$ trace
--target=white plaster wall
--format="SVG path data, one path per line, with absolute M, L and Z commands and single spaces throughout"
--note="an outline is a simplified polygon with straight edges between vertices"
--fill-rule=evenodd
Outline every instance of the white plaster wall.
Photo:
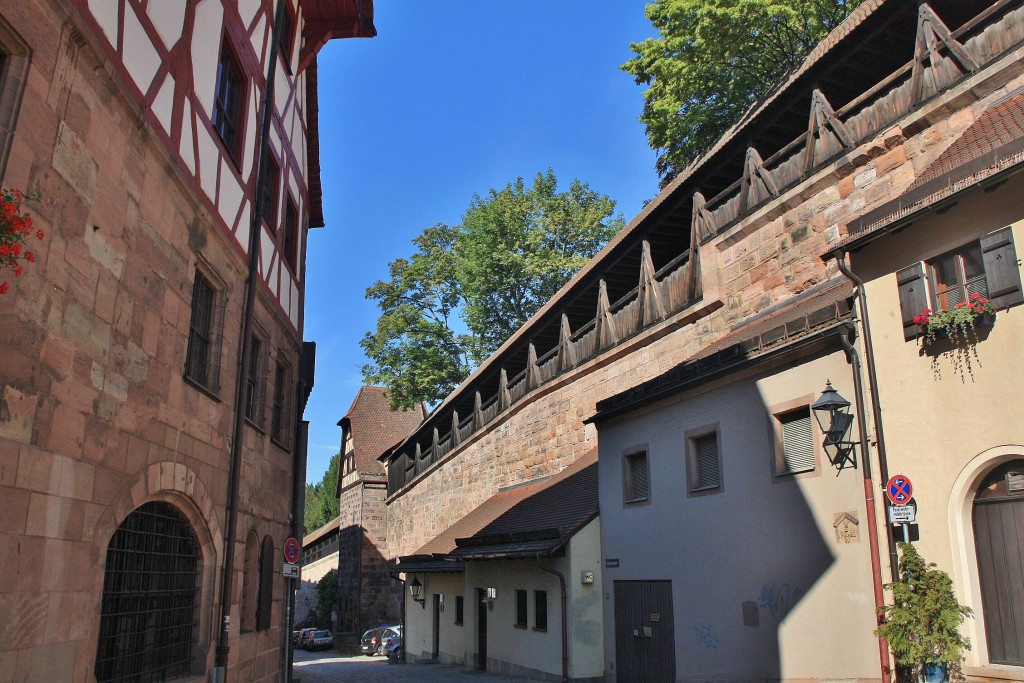
M 839 351 L 789 368 L 784 367 L 691 393 L 680 401 L 599 427 L 601 533 L 604 558 L 618 560 L 618 568 L 604 568 L 604 629 L 607 680 L 616 681 L 614 580 L 672 580 L 676 678 L 719 680 L 837 678 L 879 679 L 878 641 L 872 636 L 874 607 L 866 526 L 862 470 L 845 471 L 838 477 L 819 451 L 817 474 L 783 478 L 773 477 L 769 414 L 770 406 L 820 394 L 827 378 L 848 400 L 854 397 L 850 368 Z M 721 493 L 688 497 L 685 464 L 685 431 L 719 423 L 723 468 Z M 624 450 L 647 444 L 652 495 L 648 504 L 624 507 L 620 464 Z M 851 512 L 860 520 L 860 543 L 845 545 L 836 543 L 833 525 L 836 514 Z M 744 626 L 743 603 L 756 602 L 759 626 Z
M 569 617 L 570 678 L 600 677 L 604 673 L 603 602 L 601 558 L 600 521 L 598 517 L 573 536 L 569 546 L 569 569 L 565 576 L 569 598 Z M 594 574 L 594 583 L 584 584 L 582 580 L 584 570 Z

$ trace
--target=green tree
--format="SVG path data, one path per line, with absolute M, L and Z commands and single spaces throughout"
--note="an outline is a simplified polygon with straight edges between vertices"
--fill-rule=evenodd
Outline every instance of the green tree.
M 947 664 L 953 678 L 961 678 L 960 667 L 965 651 L 970 649 L 970 641 L 960 633 L 960 626 L 972 612 L 970 608 L 960 605 L 954 593 L 952 581 L 947 573 L 938 569 L 936 564 L 924 560 L 911 543 L 899 543 L 900 552 L 899 569 L 900 580 L 885 586 L 892 592 L 893 604 L 880 608 L 881 622 L 874 635 L 886 637 L 898 665 L 912 668 L 917 680 L 922 680 L 923 668 L 929 664 Z
M 650 146 L 658 152 L 657 169 L 664 185 L 706 149 L 756 101 L 790 70 L 796 67 L 818 42 L 860 4 L 861 0 L 657 0 L 647 5 L 646 15 L 661 36 L 630 44 L 635 56 L 621 67 L 640 84 L 649 86 L 644 94 L 645 104 L 640 119 L 645 125 Z
M 615 202 L 576 179 L 565 192 L 559 192 L 557 179 L 551 169 L 537 175 L 530 186 L 521 178 L 483 197 L 475 195 L 459 226 L 434 225 L 413 240 L 417 250 L 411 258 L 391 261 L 389 281 L 378 281 L 365 292 L 382 309 L 375 331 L 365 334 L 361 344 L 370 362 L 362 367 L 365 381 L 387 387 L 392 409 L 409 409 L 421 401 L 431 405 L 438 403 L 523 324 L 625 224 L 621 214 L 615 214 Z
M 331 616 L 332 612 L 338 603 L 339 591 L 337 570 L 332 569 L 325 574 L 317 584 L 317 599 L 314 611 L 315 615 L 314 620 L 319 628 L 329 629 L 333 627 Z
M 337 517 L 340 511 L 340 505 L 337 493 L 337 480 L 341 454 L 337 453 L 331 458 L 328 468 L 320 482 L 306 485 L 304 515 L 304 534 L 309 534 Z

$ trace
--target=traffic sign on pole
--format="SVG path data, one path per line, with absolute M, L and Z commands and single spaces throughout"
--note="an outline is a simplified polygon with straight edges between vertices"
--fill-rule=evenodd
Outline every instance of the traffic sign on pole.
M 912 497 L 913 493 L 913 488 L 910 479 L 904 475 L 894 475 L 888 479 L 886 486 L 886 496 L 893 505 L 903 505 L 908 504 Z
M 290 537 L 285 541 L 283 550 L 286 561 L 291 564 L 297 563 L 299 559 L 301 550 L 301 546 L 297 540 L 293 537 Z

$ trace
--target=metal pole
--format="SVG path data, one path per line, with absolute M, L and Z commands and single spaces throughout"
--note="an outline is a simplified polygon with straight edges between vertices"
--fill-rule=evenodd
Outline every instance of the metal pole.
M 264 182 L 269 144 L 269 134 L 273 111 L 273 94 L 276 71 L 277 47 L 280 41 L 280 32 L 285 10 L 284 0 L 278 0 L 272 33 L 271 45 L 267 57 L 267 74 L 262 97 L 262 125 L 255 145 L 258 159 L 255 189 L 255 199 L 249 238 L 249 264 L 246 282 L 240 345 L 241 353 L 237 370 L 234 409 L 234 421 L 228 475 L 224 551 L 225 555 L 221 578 L 220 611 L 213 677 L 215 683 L 225 682 L 228 662 L 231 602 L 237 515 L 238 482 L 243 446 L 245 411 L 245 393 L 252 352 L 251 342 L 259 265 L 263 207 L 264 203 L 262 188 Z

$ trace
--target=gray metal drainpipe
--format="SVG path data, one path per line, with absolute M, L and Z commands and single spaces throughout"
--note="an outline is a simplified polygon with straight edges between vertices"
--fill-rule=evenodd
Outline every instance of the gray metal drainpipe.
M 562 666 L 562 683 L 568 683 L 569 679 L 568 623 L 568 611 L 566 582 L 563 574 L 552 568 L 544 566 L 541 556 L 538 553 L 537 557 L 538 567 L 544 571 L 553 574 L 558 577 L 560 584 L 561 620 L 561 644 Z
M 267 172 L 266 168 L 269 145 L 269 133 L 272 120 L 276 69 L 276 47 L 279 43 L 285 8 L 284 0 L 277 0 L 266 79 L 262 96 L 262 116 L 260 134 L 256 141 L 256 151 L 258 158 L 255 199 L 250 228 L 248 276 L 246 280 L 240 344 L 241 352 L 237 371 L 234 407 L 234 422 L 229 461 L 225 527 L 224 558 L 221 575 L 220 605 L 213 677 L 214 683 L 224 683 L 228 664 L 231 602 L 237 518 L 238 483 L 243 447 L 244 428 L 245 390 L 252 352 L 252 336 L 260 253 L 261 224 L 264 201 L 261 189 Z

